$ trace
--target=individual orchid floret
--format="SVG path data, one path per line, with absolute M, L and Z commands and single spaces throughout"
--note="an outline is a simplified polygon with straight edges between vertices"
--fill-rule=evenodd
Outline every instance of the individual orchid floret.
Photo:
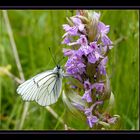
M 64 56 L 68 56 L 69 57 L 73 55 L 75 51 L 71 49 L 69 49 L 63 48 L 63 50 Z
M 74 24 L 78 29 L 78 30 L 82 32 L 83 30 L 84 32 L 84 29 L 85 25 L 83 24 L 79 18 L 75 17 L 71 17 L 71 19 Z
M 106 45 L 111 45 L 112 43 L 112 41 L 108 38 L 107 33 L 108 33 L 110 29 L 109 25 L 105 25 L 104 23 L 100 22 L 98 24 L 98 37 L 100 37 L 103 44 Z
M 92 86 L 93 89 L 94 87 L 97 91 L 102 92 L 103 92 L 104 88 L 104 83 L 94 83 Z
M 103 58 L 99 65 L 98 67 L 99 67 L 100 74 L 102 75 L 106 75 L 106 64 L 108 60 L 108 59 L 107 55 L 104 59 Z
M 90 115 L 92 116 L 87 116 L 87 120 L 90 127 L 91 129 L 99 120 L 96 116 Z

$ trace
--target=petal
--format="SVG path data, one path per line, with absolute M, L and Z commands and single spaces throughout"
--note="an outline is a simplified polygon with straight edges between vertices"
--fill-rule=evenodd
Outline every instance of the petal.
M 100 66 L 99 70 L 100 68 L 100 74 L 102 75 L 106 75 L 106 70 L 104 66 Z
M 86 90 L 82 98 L 83 99 L 87 101 L 88 103 L 91 102 L 92 102 L 91 94 L 91 90 L 89 89 L 90 90 Z
M 87 117 L 88 123 L 91 128 L 93 127 L 95 123 L 97 123 L 99 119 L 95 116 L 91 116 L 93 115 Z
M 81 46 L 80 49 L 83 53 L 86 57 L 90 52 L 91 54 L 91 50 L 89 46 Z
M 71 19 L 75 25 L 80 25 L 82 23 L 80 19 L 76 17 L 71 17 Z
M 96 62 L 97 61 L 99 60 L 99 58 L 103 58 L 99 53 L 95 51 Z
M 70 43 L 70 39 L 67 35 L 62 42 L 62 44 L 69 44 Z
M 86 89 L 90 89 L 91 85 L 92 84 L 88 81 L 90 80 L 86 80 L 85 82 L 84 80 L 84 88 Z
M 112 43 L 112 41 L 107 37 L 109 36 L 105 35 L 101 37 L 101 41 L 102 41 L 104 45 L 111 45 Z
M 85 109 L 85 112 L 84 112 L 86 116 L 88 116 L 92 115 L 92 110 L 89 108 Z
M 110 29 L 109 25 L 106 26 L 103 22 L 99 22 L 98 25 L 98 32 L 102 34 L 103 35 L 107 34 L 108 33 Z
M 107 56 L 103 59 L 102 60 L 100 63 L 100 64 L 105 66 L 108 60 L 108 57 Z
M 104 88 L 104 83 L 95 83 L 94 85 L 93 83 L 93 88 L 96 88 L 97 91 L 102 92 Z
M 89 55 L 88 53 L 88 62 L 93 63 L 95 63 L 97 61 L 95 55 L 94 56 L 91 52 Z
M 64 30 L 67 32 L 71 27 L 67 24 L 64 24 L 62 25 Z
M 90 45 L 91 48 L 95 50 L 97 47 L 97 42 L 91 42 Z
M 65 56 L 69 56 L 69 57 L 73 55 L 74 51 L 74 50 L 63 48 L 64 57 Z
M 82 68 L 87 66 L 82 63 L 80 63 L 76 66 L 79 68 Z
M 68 31 L 68 33 L 72 36 L 76 36 L 78 31 L 78 28 L 75 26 L 71 27 Z
M 99 119 L 95 116 L 92 116 L 91 120 L 93 124 L 98 122 Z
M 82 46 L 88 46 L 88 42 L 86 36 L 85 35 L 81 35 L 79 39 L 76 41 Z
M 81 30 L 81 33 L 84 29 L 85 25 L 83 24 L 80 24 L 78 27 L 80 32 Z

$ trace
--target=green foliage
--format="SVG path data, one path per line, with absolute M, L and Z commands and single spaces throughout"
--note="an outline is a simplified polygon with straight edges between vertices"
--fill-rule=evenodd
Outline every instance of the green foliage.
M 123 129 L 127 130 L 138 129 L 139 111 L 138 112 L 139 106 L 139 88 L 138 79 L 139 75 L 138 71 L 139 65 L 139 14 L 137 10 L 100 10 L 101 16 L 101 20 L 106 24 L 110 25 L 110 31 L 109 36 L 115 44 L 113 49 L 109 52 L 109 60 L 107 68 L 109 75 L 111 75 L 111 84 L 112 90 L 114 94 L 115 100 L 115 106 L 112 110 L 112 114 L 116 114 L 120 115 L 121 119 L 121 127 L 118 129 Z M 8 10 L 8 14 L 12 29 L 18 52 L 25 77 L 27 79 L 45 70 L 54 68 L 55 65 L 50 55 L 48 47 L 50 47 L 57 62 L 63 57 L 62 48 L 65 46 L 61 44 L 62 36 L 64 32 L 61 25 L 67 23 L 66 17 L 76 13 L 72 10 Z M 24 103 L 21 98 L 16 92 L 16 89 L 18 85 L 14 80 L 9 77 L 5 75 L 0 75 L 0 129 L 18 129 L 21 120 Z M 35 130 L 64 129 L 64 126 L 48 112 L 45 108 L 40 106 L 36 102 L 31 102 L 27 114 L 24 124 L 22 129 Z M 9 71 L 17 77 L 19 77 L 19 73 L 15 61 L 11 47 L 11 45 L 5 24 L 3 18 L 2 11 L 0 11 L 0 66 L 7 67 L 5 66 L 11 65 L 11 70 Z M 63 103 L 61 97 L 58 102 L 51 106 L 57 113 L 66 123 L 70 127 L 79 130 L 85 129 L 88 130 L 88 125 L 83 121 L 76 118 L 67 109 Z M 65 58 L 62 65 L 64 66 L 66 60 Z

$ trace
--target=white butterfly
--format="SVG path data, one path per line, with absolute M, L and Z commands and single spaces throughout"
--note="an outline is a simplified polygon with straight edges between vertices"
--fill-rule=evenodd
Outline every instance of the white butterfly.
M 64 73 L 62 69 L 58 64 L 53 70 L 49 70 L 41 73 L 35 76 L 21 84 L 17 89 L 17 93 L 21 95 L 23 99 L 23 100 L 28 101 L 36 101 L 39 105 L 44 106 L 50 105 L 56 103 L 61 93 L 62 85 L 62 78 L 64 77 Z

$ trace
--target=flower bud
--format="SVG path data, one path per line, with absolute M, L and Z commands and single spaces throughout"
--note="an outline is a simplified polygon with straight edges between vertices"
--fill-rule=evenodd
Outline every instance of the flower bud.
M 98 25 L 98 23 L 100 15 L 100 14 L 93 12 L 95 13 L 88 12 L 89 22 L 86 26 L 87 30 L 88 38 L 90 42 L 93 42 L 95 40 L 97 33 L 98 29 L 97 31 L 98 27 L 97 29 Z

